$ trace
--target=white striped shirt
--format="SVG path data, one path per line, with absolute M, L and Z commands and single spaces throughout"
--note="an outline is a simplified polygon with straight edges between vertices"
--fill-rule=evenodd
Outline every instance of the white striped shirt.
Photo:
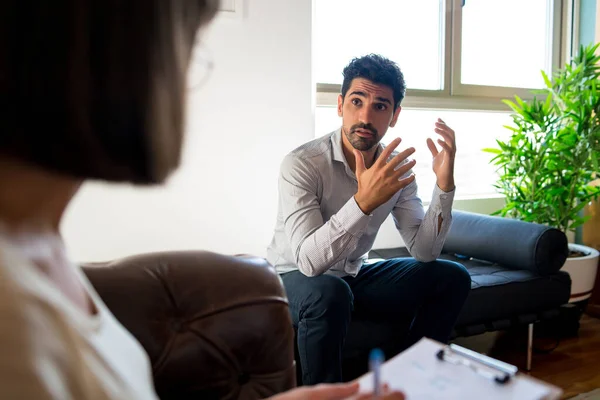
M 281 273 L 298 269 L 308 277 L 327 273 L 339 276 L 356 276 L 373 245 L 379 228 L 390 213 L 401 236 L 411 255 L 419 261 L 431 261 L 438 258 L 451 223 L 451 213 L 454 191 L 445 193 L 436 185 L 431 203 L 426 214 L 417 193 L 416 180 L 396 193 L 392 198 L 368 215 L 364 214 L 358 206 L 354 198 L 358 188 L 356 177 L 345 159 L 342 148 L 341 128 L 330 134 L 304 144 L 286 156 L 281 165 L 279 179 L 279 201 L 275 232 L 267 251 L 267 259 Z M 443 221 L 438 233 L 438 218 L 441 214 Z M 379 146 L 376 157 L 380 154 L 383 146 Z

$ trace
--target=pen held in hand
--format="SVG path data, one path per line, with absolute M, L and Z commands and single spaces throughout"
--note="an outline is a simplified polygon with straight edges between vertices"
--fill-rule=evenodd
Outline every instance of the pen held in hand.
M 384 355 L 381 350 L 376 348 L 371 351 L 369 357 L 369 368 L 373 375 L 373 391 L 375 398 L 379 398 L 381 395 L 381 366 L 384 361 Z

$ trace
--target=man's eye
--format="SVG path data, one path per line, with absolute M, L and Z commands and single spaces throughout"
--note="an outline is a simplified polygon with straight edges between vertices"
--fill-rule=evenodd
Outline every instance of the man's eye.
M 376 107 L 377 110 L 380 111 L 384 111 L 388 108 L 387 107 L 385 104 L 377 104 Z
M 354 98 L 356 99 L 352 99 L 352 104 L 356 106 L 359 106 L 361 103 L 360 99 Z

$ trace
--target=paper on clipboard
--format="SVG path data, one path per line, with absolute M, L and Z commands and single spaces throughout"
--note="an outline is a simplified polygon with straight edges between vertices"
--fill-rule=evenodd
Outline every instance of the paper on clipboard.
M 528 377 L 518 374 L 506 384 L 499 384 L 476 373 L 472 369 L 442 361 L 436 357 L 436 353 L 443 347 L 441 343 L 424 338 L 407 350 L 386 362 L 381 369 L 381 381 L 389 384 L 391 388 L 399 390 L 405 393 L 407 400 L 453 399 L 504 400 L 510 399 L 519 400 L 548 400 L 560 398 L 562 391 L 558 388 Z M 361 391 L 373 391 L 373 378 L 370 372 L 359 379 Z

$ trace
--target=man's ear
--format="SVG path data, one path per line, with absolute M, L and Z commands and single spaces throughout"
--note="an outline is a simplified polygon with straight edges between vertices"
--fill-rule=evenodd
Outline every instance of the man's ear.
M 344 99 L 341 94 L 338 97 L 338 104 L 337 108 L 338 116 L 341 117 L 343 116 L 343 103 Z
M 394 127 L 396 124 L 401 111 L 402 106 L 398 106 L 396 110 L 395 111 L 389 126 L 392 127 Z

